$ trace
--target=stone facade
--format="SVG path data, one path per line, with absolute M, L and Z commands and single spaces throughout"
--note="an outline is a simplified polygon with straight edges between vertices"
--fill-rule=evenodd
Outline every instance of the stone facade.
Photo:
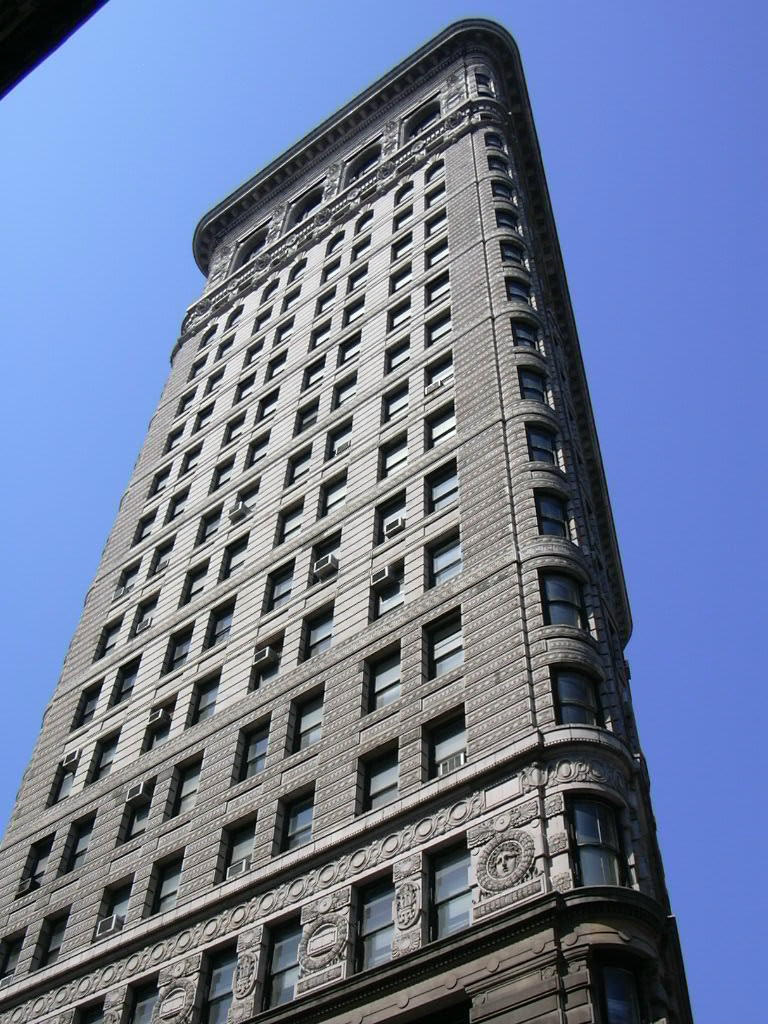
M 674 921 L 670 916 L 623 655 L 630 619 L 581 361 L 517 51 L 508 34 L 491 23 L 473 20 L 448 29 L 203 218 L 194 242 L 207 287 L 184 319 L 168 378 L 83 611 L 4 840 L 0 1024 L 138 1020 L 141 997 L 162 1024 L 204 1021 L 221 991 L 230 1020 L 380 1021 L 441 1019 L 613 1024 L 608 975 L 631 987 L 637 1021 L 688 1022 L 690 1015 Z M 366 963 L 366 893 L 392 885 L 385 959 Z M 441 864 L 453 855 L 466 885 L 449 896 L 461 926 L 441 924 Z M 376 665 L 399 654 L 399 689 L 376 706 Z M 322 739 L 304 743 L 302 706 L 322 694 Z M 377 765 L 394 751 L 397 781 L 387 800 L 373 799 Z M 292 843 L 293 809 L 312 797 L 310 841 Z M 559 688 L 562 673 L 593 696 L 575 703 Z M 582 813 L 602 816 L 598 843 L 586 841 Z M 613 884 L 594 884 L 593 857 L 617 873 Z M 231 854 L 244 828 L 253 839 L 246 856 Z M 67 920 L 57 956 L 49 948 L 60 916 Z M 535 458 L 536 436 L 553 439 L 548 457 Z M 290 964 L 283 978 L 277 948 L 284 934 Z M 452 754 L 437 754 L 445 728 L 452 730 Z M 555 576 L 579 598 L 546 589 Z M 258 730 L 268 738 L 265 752 L 248 746 Z M 332 608 L 332 641 L 322 637 Z

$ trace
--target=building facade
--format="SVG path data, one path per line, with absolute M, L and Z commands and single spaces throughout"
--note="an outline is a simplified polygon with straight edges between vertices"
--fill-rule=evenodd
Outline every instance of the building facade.
M 415 1021 L 643 1024 L 691 1021 L 675 923 L 670 914 L 623 654 L 631 623 L 590 404 L 519 56 L 510 35 L 491 22 L 465 20 L 444 31 L 207 214 L 195 232 L 195 256 L 207 280 L 202 297 L 186 314 L 168 378 L 88 596 L 2 846 L 0 1024 L 188 1024 L 254 1020 L 354 1024 Z

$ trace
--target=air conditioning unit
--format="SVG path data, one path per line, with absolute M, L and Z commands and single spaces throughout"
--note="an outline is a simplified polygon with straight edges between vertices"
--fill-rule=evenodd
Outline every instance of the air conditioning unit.
M 97 923 L 96 930 L 96 934 L 97 938 L 105 938 L 118 932 L 122 929 L 124 922 L 124 917 L 114 914 L 104 918 Z
M 396 580 L 400 577 L 400 571 L 393 566 L 388 566 L 371 572 L 370 582 L 371 586 L 375 588 L 384 586 Z
M 156 727 L 167 724 L 170 719 L 170 715 L 168 709 L 164 708 L 155 708 L 149 713 L 148 723 L 150 727 Z
M 0 990 L 4 989 L 8 987 L 13 983 L 15 975 L 11 974 L 1 979 L 0 980 Z
M 334 456 L 337 456 L 346 452 L 351 449 L 351 441 L 343 441 L 335 446 Z
M 66 753 L 61 762 L 61 767 L 66 771 L 75 771 L 82 753 L 82 748 L 76 748 Z
M 241 876 L 249 871 L 251 867 L 251 857 L 246 857 L 237 861 L 233 862 L 227 871 L 227 881 Z
M 437 776 L 440 777 L 448 774 L 462 767 L 466 762 L 466 750 L 461 750 L 438 762 L 437 767 Z
M 121 598 L 125 596 L 132 588 L 131 586 L 120 585 L 116 588 L 113 599 L 116 600 Z
M 335 555 L 328 554 L 315 561 L 313 565 L 313 573 L 316 578 L 321 579 L 329 578 L 338 572 L 338 561 Z
M 230 522 L 235 523 L 239 522 L 245 518 L 251 511 L 248 505 L 245 502 L 237 501 L 228 512 Z
M 388 539 L 403 531 L 406 525 L 406 519 L 401 516 L 390 520 L 385 523 L 383 532 L 386 539 Z
M 279 653 L 277 649 L 271 646 L 266 647 L 255 650 L 253 662 L 254 666 L 262 667 L 274 664 L 279 660 Z
M 36 878 L 30 876 L 23 879 L 22 877 L 17 894 L 17 897 L 25 896 L 40 887 Z
M 126 793 L 126 803 L 135 806 L 146 804 L 151 800 L 152 792 L 152 787 L 149 782 L 143 781 L 129 787 Z
M 441 390 L 446 382 L 442 380 L 437 380 L 426 386 L 424 392 L 425 396 L 431 395 Z
M 159 559 L 155 566 L 154 570 L 154 574 L 157 574 L 165 570 L 168 566 L 170 562 L 170 556 L 164 556 Z
M 153 620 L 151 616 L 140 620 L 136 623 L 135 631 L 136 636 L 148 629 L 151 625 Z

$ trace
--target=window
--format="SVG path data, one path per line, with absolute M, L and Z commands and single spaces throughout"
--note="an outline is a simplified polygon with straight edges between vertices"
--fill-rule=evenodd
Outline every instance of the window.
M 424 201 L 424 205 L 425 209 L 429 209 L 435 205 L 445 197 L 446 191 L 445 183 L 443 182 L 425 194 Z
M 286 509 L 279 514 L 278 519 L 277 543 L 283 543 L 300 532 L 302 527 L 303 511 L 303 501 Z
M 385 706 L 397 699 L 400 695 L 401 689 L 401 662 L 400 649 L 373 658 L 367 665 L 368 687 L 368 710 L 372 711 Z
M 217 390 L 224 376 L 224 370 L 223 368 L 209 376 L 204 394 L 210 394 Z
M 413 238 L 412 232 L 410 231 L 391 245 L 391 262 L 396 262 L 406 254 L 412 246 Z
M 197 545 L 202 544 L 213 536 L 220 529 L 222 510 L 221 506 L 203 515 L 201 519 L 197 539 Z
M 347 291 L 350 293 L 360 287 L 366 282 L 368 274 L 368 266 L 367 263 L 349 275 L 347 285 Z
M 225 830 L 225 843 L 224 876 L 233 865 L 250 858 L 253 852 L 255 833 L 256 820 L 253 819 L 236 827 L 232 827 Z
M 430 727 L 427 732 L 428 746 L 428 760 L 429 778 L 439 777 L 459 768 L 466 762 L 466 732 L 464 714 L 460 713 L 443 722 Z
M 272 314 L 272 307 L 270 306 L 255 317 L 253 323 L 251 334 L 254 335 L 258 333 L 268 322 Z M 257 344 L 251 347 L 255 352 L 260 352 L 263 346 L 263 341 L 260 340 Z
M 132 881 L 105 889 L 100 910 L 99 918 L 103 920 L 114 916 L 118 918 L 120 923 L 124 922 L 126 916 L 132 888 Z
M 330 308 L 335 298 L 337 288 L 333 287 L 318 297 L 315 308 L 315 315 L 321 315 Z
M 264 725 L 251 730 L 242 734 L 243 746 L 238 777 L 238 781 L 243 781 L 258 774 L 264 769 L 268 744 L 268 726 Z
M 327 263 L 323 269 L 321 277 L 321 283 L 324 283 L 331 279 L 336 273 L 338 273 L 341 267 L 341 257 Z M 334 293 L 330 293 L 332 298 Z
M 496 155 L 488 155 L 487 162 L 489 171 L 509 174 L 509 164 L 504 158 Z
M 498 181 L 495 180 L 491 182 L 491 192 L 494 197 L 505 200 L 510 202 L 514 202 L 514 192 L 510 185 L 506 182 Z
M 428 586 L 433 587 L 449 580 L 460 573 L 463 569 L 461 542 L 458 533 L 452 535 L 429 546 L 427 550 L 427 562 Z
M 386 350 L 385 355 L 385 373 L 391 373 L 400 366 L 405 364 L 410 359 L 410 340 L 407 338 Z
M 397 416 L 406 414 L 408 410 L 409 400 L 409 394 L 408 383 L 383 397 L 382 422 L 388 422 Z
M 212 403 L 199 411 L 195 418 L 193 429 L 193 433 L 197 432 L 208 426 L 213 416 L 215 405 L 215 403 Z
M 365 970 L 391 960 L 394 929 L 393 911 L 394 899 L 394 887 L 390 878 L 385 878 L 360 889 L 358 900 L 358 929 L 359 943 L 357 961 L 357 970 Z
M 376 619 L 401 606 L 404 602 L 403 568 L 402 561 L 389 567 L 389 573 L 388 578 L 372 588 L 372 617 Z
M 141 659 L 139 657 L 119 668 L 110 701 L 110 706 L 115 706 L 127 700 L 131 695 L 138 677 L 138 673 Z
M 387 805 L 398 799 L 399 793 L 399 774 L 398 751 L 396 747 L 365 761 L 363 765 L 363 811 L 373 810 Z
M 235 458 L 231 457 L 224 462 L 220 464 L 215 468 L 212 480 L 211 489 L 213 491 L 221 487 L 231 479 L 234 471 L 235 462 Z
M 258 404 L 256 418 L 256 422 L 261 421 L 275 414 L 278 401 L 279 393 L 279 388 L 261 398 Z
M 322 610 L 316 614 L 305 619 L 304 624 L 303 660 L 307 660 L 331 648 L 332 643 L 334 620 L 334 610 L 331 606 Z
M 518 217 L 513 211 L 506 209 L 498 209 L 495 214 L 496 224 L 497 228 L 517 232 L 518 230 Z M 527 294 L 524 299 L 527 301 Z
M 294 1000 L 299 974 L 298 951 L 302 933 L 302 928 L 298 921 L 292 921 L 270 930 L 269 956 L 264 998 L 264 1009 L 281 1005 Z
M 101 690 L 102 683 L 98 682 L 85 689 L 81 694 L 72 725 L 73 729 L 84 725 L 91 721 L 94 717 Z
M 286 565 L 274 571 L 268 576 L 265 600 L 265 612 L 277 610 L 287 604 L 290 599 L 293 584 L 294 560 Z
M 234 344 L 234 337 L 229 337 L 218 346 L 215 358 L 215 361 L 219 361 L 224 358 L 227 353 L 231 350 Z
M 189 571 L 186 575 L 180 602 L 180 606 L 190 603 L 193 600 L 203 591 L 208 570 L 208 563 L 207 561 Z
M 341 531 L 337 531 L 319 543 L 313 546 L 312 552 L 311 563 L 313 569 L 317 562 L 332 556 L 337 559 L 341 544 Z M 327 575 L 331 575 L 338 569 L 336 564 L 325 565 L 325 571 L 319 576 L 313 572 L 313 577 L 310 584 L 318 579 L 326 579 Z
M 299 434 L 312 426 L 317 422 L 319 407 L 319 399 L 317 399 L 297 411 L 294 434 Z
M 171 466 L 168 466 L 158 472 L 154 475 L 150 490 L 149 497 L 152 497 L 162 492 L 167 486 L 171 472 Z
M 323 324 L 317 327 L 312 333 L 310 343 L 310 350 L 317 348 L 329 340 L 331 335 L 332 321 L 328 320 Z
M 428 347 L 441 341 L 445 338 L 450 335 L 452 326 L 451 321 L 451 315 L 450 310 L 429 321 L 425 326 L 425 346 Z
M 331 513 L 335 509 L 344 504 L 346 498 L 347 478 L 347 474 L 345 474 L 326 484 L 321 487 L 320 498 L 320 518 Z
M 428 282 L 425 286 L 425 305 L 429 305 L 442 299 L 449 295 L 450 291 L 450 281 L 449 274 L 447 271 Z
M 304 221 L 322 202 L 323 190 L 322 185 L 311 190 L 302 198 L 295 203 L 292 211 L 291 226 L 294 226 Z
M 436 678 L 462 665 L 464 660 L 461 614 L 457 611 L 428 625 L 425 629 L 428 661 L 428 678 Z
M 425 220 L 424 231 L 425 239 L 431 237 L 445 227 L 447 223 L 447 214 L 444 208 Z
M 294 484 L 308 474 L 310 469 L 312 452 L 312 445 L 297 453 L 289 458 L 286 479 L 286 486 Z
M 350 258 L 350 262 L 354 262 L 367 253 L 371 246 L 371 236 L 369 235 L 355 244 L 352 249 Z
M 36 952 L 34 969 L 40 969 L 54 964 L 58 960 L 64 937 L 69 914 L 69 908 L 62 913 L 44 919 Z
M 22 949 L 24 938 L 24 933 L 18 935 L 10 936 L 3 939 L 0 945 L 0 981 L 4 980 L 13 976 L 15 972 Z
M 182 666 L 187 659 L 189 653 L 193 631 L 193 625 L 191 625 L 173 635 L 170 639 L 163 669 L 163 673 L 168 673 Z
M 641 1024 L 645 1019 L 642 1014 L 637 980 L 634 972 L 624 967 L 612 964 L 603 966 L 600 970 L 602 1013 L 601 1018 L 607 1024 Z
M 52 805 L 62 801 L 68 797 L 72 792 L 74 781 L 74 772 L 67 770 L 63 767 L 59 766 L 56 772 L 51 792 L 48 803 Z
M 539 461 L 553 465 L 557 463 L 557 446 L 555 433 L 547 428 L 542 426 L 528 424 L 526 429 L 529 457 L 530 461 Z
M 328 433 L 326 445 L 326 461 L 337 456 L 349 446 L 352 433 L 352 420 L 350 420 Z
M 368 210 L 360 216 L 357 221 L 355 227 L 355 234 L 359 234 L 371 225 L 374 218 L 373 210 Z
M 236 325 L 242 315 L 243 307 L 241 304 L 232 311 L 226 321 L 225 330 L 229 329 Z
M 327 244 L 326 249 L 326 257 L 339 249 L 343 243 L 344 239 L 344 232 L 342 231 L 332 237 Z
M 454 372 L 452 353 L 449 352 L 446 356 L 428 365 L 425 371 L 425 385 L 428 389 L 433 384 L 441 383 L 446 383 L 453 380 Z
M 376 524 L 375 535 L 375 543 L 379 544 L 395 535 L 395 527 L 403 525 L 406 508 L 406 491 L 401 491 L 377 507 L 375 515 Z M 397 522 L 402 519 L 402 523 Z
M 303 390 L 310 388 L 322 381 L 324 375 L 325 365 L 325 358 L 324 356 L 308 366 L 304 371 L 303 384 Z
M 535 501 L 539 534 L 568 538 L 570 534 L 566 500 L 556 494 L 545 492 L 535 492 Z
M 122 623 L 122 617 L 104 626 L 98 642 L 95 656 L 95 660 L 101 659 L 111 652 L 116 646 Z
M 199 463 L 201 454 L 203 449 L 203 445 L 199 444 L 188 450 L 183 457 L 181 469 L 179 475 L 181 476 L 196 468 Z
M 196 389 L 192 389 L 192 390 L 183 395 L 179 402 L 176 413 L 177 416 L 186 412 L 194 401 L 196 396 Z
M 468 851 L 463 845 L 450 848 L 430 858 L 430 894 L 431 912 L 430 931 L 432 939 L 438 939 L 452 934 L 469 926 L 471 921 L 470 855 Z
M 357 386 L 357 374 L 353 374 L 336 384 L 333 391 L 332 408 L 335 409 L 340 407 L 354 396 Z
M 532 325 L 518 321 L 513 320 L 511 323 L 513 342 L 515 346 L 524 348 L 537 349 L 537 331 Z
M 224 1024 L 230 1017 L 229 1013 L 233 999 L 233 985 L 237 962 L 236 948 L 228 947 L 214 954 L 207 960 L 208 976 L 202 1008 L 202 1024 Z
M 426 170 L 424 180 L 426 184 L 430 184 L 444 175 L 445 171 L 445 167 L 444 163 L 441 159 L 433 164 Z
M 408 286 L 412 280 L 412 265 L 409 263 L 390 276 L 390 294 L 393 294 Z
M 131 1014 L 128 1020 L 128 1024 L 150 1024 L 158 998 L 158 986 L 156 981 L 152 981 L 130 989 L 131 1001 Z
M 176 770 L 175 777 L 174 796 L 169 817 L 174 817 L 178 815 L 188 813 L 195 805 L 199 786 L 202 763 L 201 758 Z
M 245 468 L 249 468 L 265 457 L 267 453 L 270 435 L 269 431 L 250 443 L 247 451 L 245 463 Z
M 269 680 L 277 676 L 279 672 L 282 650 L 282 633 L 278 637 L 262 643 L 261 652 L 265 652 L 268 656 L 260 660 L 253 670 L 250 689 L 257 689 L 261 683 Z
M 193 725 L 211 718 L 215 712 L 220 678 L 218 674 L 216 676 L 201 683 L 196 684 L 193 691 L 191 711 L 189 724 Z
M 225 428 L 222 441 L 222 446 L 226 446 L 236 440 L 242 435 L 245 422 L 245 414 L 243 413 L 228 422 Z
M 285 294 L 282 305 L 282 313 L 287 312 L 291 307 L 295 305 L 299 298 L 301 289 L 302 288 L 298 287 Z
M 598 726 L 603 725 L 597 694 L 597 687 L 595 681 L 584 673 L 569 669 L 555 669 L 553 673 L 553 685 L 556 715 L 559 725 L 582 724 Z
M 528 400 L 546 404 L 547 402 L 547 383 L 544 375 L 536 371 L 522 367 L 518 370 L 521 398 Z
M 92 783 L 98 781 L 110 774 L 114 761 L 118 745 L 119 737 L 119 732 L 98 741 L 96 745 L 90 777 L 88 781 Z
M 262 349 L 264 344 L 262 340 L 259 340 L 250 345 L 246 350 L 243 365 L 243 369 L 253 365 Z
M 293 753 L 304 749 L 322 738 L 323 710 L 323 693 L 320 692 L 296 704 L 296 717 L 294 729 Z
M 157 711 L 161 713 L 157 720 L 151 720 L 146 732 L 142 752 L 154 749 L 162 744 L 169 737 L 172 721 L 172 716 L 175 705 L 175 700 L 169 704 L 152 709 L 153 716 Z
M 73 824 L 67 839 L 64 856 L 62 862 L 61 873 L 65 874 L 80 868 L 85 862 L 95 821 L 94 815 Z
M 314 794 L 308 793 L 285 804 L 284 811 L 284 824 L 283 841 L 281 849 L 284 852 L 298 848 L 312 841 L 312 829 Z
M 31 890 L 39 888 L 42 883 L 47 867 L 54 839 L 53 834 L 32 844 L 25 869 L 22 878 L 22 886 L 18 895 L 24 895 Z
M 425 104 L 418 110 L 406 121 L 404 129 L 404 142 L 407 142 L 423 132 L 440 118 L 440 104 L 437 99 Z
M 586 629 L 586 615 L 581 582 L 571 576 L 559 573 L 543 573 L 541 577 L 542 602 L 545 625 L 566 625 Z
M 280 375 L 284 372 L 287 361 L 287 350 L 269 360 L 265 374 L 265 381 L 269 381 Z
M 365 299 L 364 297 L 344 308 L 343 325 L 346 326 L 360 319 L 364 315 Z
M 202 371 L 207 361 L 207 356 L 205 356 L 200 359 L 196 360 L 192 365 L 188 379 L 191 381 L 198 377 Z
M 154 867 L 154 882 L 152 898 L 149 911 L 150 915 L 164 913 L 175 908 L 177 901 L 181 878 L 183 859 L 183 854 Z
M 503 240 L 500 244 L 500 250 L 502 262 L 519 266 L 524 266 L 524 252 L 521 246 L 515 243 Z
M 262 293 L 260 303 L 262 304 L 270 298 L 276 291 L 279 285 L 279 279 L 274 279 L 266 285 Z
M 622 885 L 621 851 L 616 810 L 611 805 L 598 800 L 576 799 L 570 805 L 571 834 L 575 848 L 575 865 L 578 885 Z
M 359 332 L 339 344 L 338 355 L 338 365 L 342 365 L 350 361 L 359 355 L 361 340 L 361 336 Z
M 189 490 L 185 489 L 177 494 L 170 500 L 166 517 L 166 522 L 169 522 L 181 515 L 184 512 L 189 494 Z
M 114 597 L 116 599 L 123 597 L 133 589 L 138 579 L 140 562 L 137 562 L 123 569 L 120 574 L 117 588 Z
M 485 133 L 485 144 L 487 148 L 491 148 L 504 150 L 505 148 L 502 137 L 496 133 Z
M 158 598 L 156 594 L 155 596 L 146 600 L 141 602 L 137 607 L 133 625 L 131 631 L 131 635 L 134 636 L 149 628 L 153 620 L 153 616 L 158 603 Z
M 454 436 L 456 432 L 456 420 L 454 407 L 451 405 L 431 416 L 425 421 L 426 433 L 426 448 L 432 448 Z
M 379 479 L 384 479 L 398 469 L 404 467 L 407 461 L 408 455 L 408 448 L 407 435 L 402 435 L 380 448 L 379 467 Z
M 228 578 L 241 568 L 245 562 L 247 549 L 250 535 L 246 534 L 227 546 L 224 551 L 220 575 L 221 580 Z
M 426 271 L 435 266 L 448 256 L 449 252 L 448 240 L 445 238 L 429 249 L 425 253 L 424 264 Z
M 227 642 L 232 624 L 235 604 L 233 600 L 225 605 L 213 610 L 210 615 L 206 637 L 203 647 L 208 648 Z
M 394 201 L 394 205 L 397 206 L 406 200 L 413 192 L 414 186 L 412 181 L 408 181 L 401 186 L 395 194 Z
M 492 81 L 489 75 L 482 73 L 475 73 L 475 79 L 476 87 L 478 95 L 485 96 L 494 96 L 494 90 Z

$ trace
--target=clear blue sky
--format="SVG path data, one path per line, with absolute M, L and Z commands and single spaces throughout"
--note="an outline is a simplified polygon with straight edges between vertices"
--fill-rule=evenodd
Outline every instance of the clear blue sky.
M 2 503 L 5 579 L 2 650 L 5 679 L 0 819 L 6 818 L 102 548 L 165 376 L 184 309 L 203 285 L 191 256 L 191 233 L 203 212 L 365 86 L 454 19 L 476 13 L 497 18 L 513 32 L 522 51 L 580 331 L 636 623 L 630 648 L 635 706 L 647 757 L 671 896 L 680 924 L 697 1024 L 756 1024 L 763 1016 L 764 928 L 755 904 L 763 893 L 765 845 L 765 765 L 758 771 L 766 663 L 756 641 L 765 628 L 765 389 L 766 165 L 765 4 L 682 0 L 489 2 L 477 10 L 455 0 L 390 0 L 383 5 L 334 1 L 281 3 L 247 0 L 114 0 L 0 104 L 3 301 L 0 306 L 6 384 L 1 410 L 4 479 L 13 499 Z

